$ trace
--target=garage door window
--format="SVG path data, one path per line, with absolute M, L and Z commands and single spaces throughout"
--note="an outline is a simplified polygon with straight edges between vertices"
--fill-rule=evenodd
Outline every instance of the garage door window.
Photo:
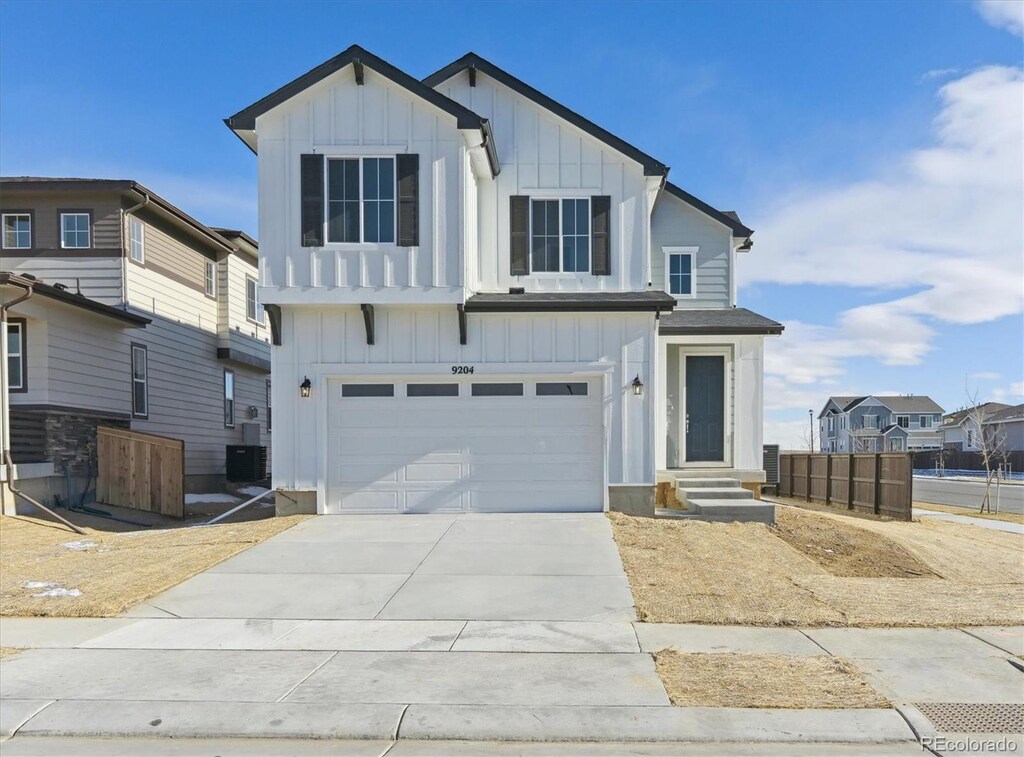
M 459 394 L 459 385 L 455 383 L 436 383 L 434 384 L 408 384 L 407 389 L 407 397 L 457 397 Z
M 472 396 L 523 396 L 523 383 L 474 383 L 472 386 Z
M 588 392 L 588 385 L 584 382 L 550 382 L 548 383 L 538 383 L 536 387 L 536 392 L 537 396 L 587 396 Z
M 394 397 L 394 384 L 342 384 L 342 396 L 350 398 L 357 397 Z

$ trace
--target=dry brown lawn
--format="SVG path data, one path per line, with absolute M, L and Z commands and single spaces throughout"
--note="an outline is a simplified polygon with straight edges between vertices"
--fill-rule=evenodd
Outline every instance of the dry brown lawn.
M 1024 537 L 946 522 L 916 522 L 878 521 L 778 506 L 778 529 L 756 524 L 679 521 L 610 514 L 616 541 L 630 582 L 639 619 L 648 622 L 697 623 L 778 626 L 895 626 L 1024 625 Z M 850 551 L 871 543 L 872 559 L 866 562 Z M 799 550 L 790 540 L 805 537 Z M 826 536 L 834 529 L 835 539 L 830 543 Z
M 802 708 L 829 709 L 862 708 L 887 708 L 892 706 L 869 685 L 850 663 L 827 655 L 806 657 L 764 654 L 706 653 L 686 653 L 673 650 L 665 650 L 654 655 L 657 670 L 673 705 L 687 707 Z
M 937 504 L 913 502 L 913 507 L 922 509 L 954 514 L 977 518 L 1003 521 L 1024 524 L 1024 514 L 1003 512 L 999 513 L 978 512 L 977 508 L 967 508 Z
M 25 517 L 0 517 L 0 616 L 107 617 L 117 615 L 136 604 L 302 521 L 306 516 L 261 519 L 190 528 L 179 522 L 163 521 L 151 531 L 85 515 L 62 513 L 86 531 L 85 537 L 51 521 Z

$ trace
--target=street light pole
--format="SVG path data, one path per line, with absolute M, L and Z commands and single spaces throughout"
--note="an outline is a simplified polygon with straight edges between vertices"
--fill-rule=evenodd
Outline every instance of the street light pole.
M 810 451 L 812 454 L 815 452 L 814 445 L 814 425 L 813 408 L 808 410 L 809 415 L 810 429 Z

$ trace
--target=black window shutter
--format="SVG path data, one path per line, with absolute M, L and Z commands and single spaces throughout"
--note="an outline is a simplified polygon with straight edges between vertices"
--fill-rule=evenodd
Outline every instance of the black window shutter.
M 530 203 L 529 196 L 510 196 L 510 246 L 511 276 L 529 275 L 529 221 Z
M 398 154 L 396 163 L 397 183 L 398 217 L 397 245 L 403 247 L 419 246 L 419 154 Z
M 301 244 L 305 247 L 320 247 L 325 243 L 323 238 L 325 217 L 324 198 L 324 157 L 319 154 L 302 154 L 300 165 L 301 225 Z
M 592 196 L 591 202 L 592 271 L 593 275 L 611 275 L 610 224 L 611 209 L 610 196 Z

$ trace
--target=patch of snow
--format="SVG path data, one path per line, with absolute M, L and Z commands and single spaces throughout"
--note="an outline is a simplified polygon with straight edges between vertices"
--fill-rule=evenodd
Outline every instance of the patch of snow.
M 251 498 L 265 493 L 269 491 L 269 489 L 257 486 L 247 486 L 237 490 L 239 494 L 245 495 Z
M 90 540 L 80 540 L 60 544 L 61 546 L 68 550 L 77 551 L 85 551 L 97 546 L 97 542 Z
M 61 587 L 53 588 L 46 591 L 31 595 L 35 598 L 58 597 L 74 597 L 81 596 L 82 592 L 77 589 L 69 589 Z
M 185 505 L 205 503 L 236 504 L 242 502 L 239 498 L 232 495 L 221 493 L 200 493 L 196 494 L 186 494 L 184 499 Z
M 32 589 L 51 588 L 58 587 L 61 585 L 58 583 L 47 582 L 33 581 L 29 581 L 24 584 L 24 588 L 28 589 Z

